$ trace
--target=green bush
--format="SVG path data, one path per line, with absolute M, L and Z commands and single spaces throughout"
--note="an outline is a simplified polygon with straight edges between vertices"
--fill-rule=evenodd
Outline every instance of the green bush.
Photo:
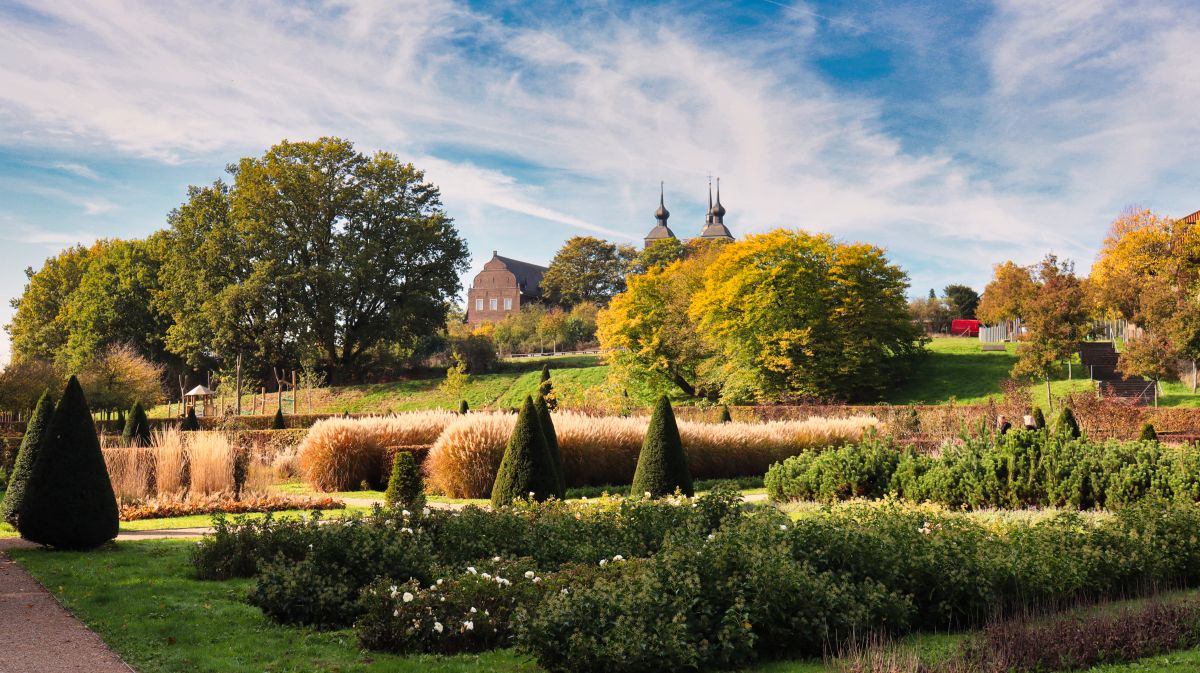
M 728 405 L 723 405 L 721 413 L 719 418 L 719 422 L 723 424 L 732 422 L 732 418 L 730 410 Z
M 503 507 L 511 504 L 516 500 L 530 498 L 541 501 L 554 496 L 558 491 L 558 479 L 547 448 L 545 434 L 542 429 L 531 397 L 526 396 L 511 437 L 507 445 L 492 488 L 491 500 L 493 507 Z
M 1057 434 L 1065 435 L 1076 439 L 1081 437 L 1081 431 L 1071 407 L 1064 407 L 1056 419 L 1054 431 Z
M 686 455 L 669 400 L 664 394 L 659 400 L 651 417 L 637 463 L 630 492 L 634 495 L 648 494 L 651 498 L 673 494 L 677 490 L 690 497 L 694 492 Z
M 551 379 L 549 364 L 544 364 L 541 372 L 537 395 L 544 399 L 549 409 L 553 411 L 557 406 L 557 400 Z
M 185 432 L 196 431 L 200 431 L 200 424 L 196 415 L 194 407 L 189 407 L 183 421 L 180 426 L 180 430 Z
M 27 479 L 18 514 L 18 530 L 23 538 L 45 545 L 65 549 L 85 550 L 96 547 L 116 537 L 118 530 L 118 508 L 91 414 L 82 389 L 76 377 L 72 376 L 52 416 L 46 433 Z
M 386 506 L 416 511 L 422 510 L 427 502 L 424 491 L 424 484 L 419 467 L 410 451 L 401 450 L 396 453 L 384 498 Z
M 122 439 L 127 446 L 149 446 L 151 442 L 151 432 L 148 418 L 144 408 L 140 402 L 136 402 L 131 409 L 125 421 L 122 431 Z
M 288 428 L 281 408 L 278 408 L 273 418 L 270 429 L 275 430 L 283 430 Z
M 114 431 L 121 434 L 123 436 L 126 423 L 125 414 L 123 410 L 119 410 L 116 421 L 114 427 Z
M 898 449 L 890 439 L 868 438 L 861 443 L 823 451 L 814 451 L 800 454 L 770 468 L 764 481 L 769 495 L 776 500 L 811 500 L 829 502 L 861 497 L 878 498 L 887 494 L 894 474 L 902 457 L 910 455 L 910 451 Z
M 7 480 L 7 489 L 2 505 L 3 520 L 16 527 L 28 480 L 41 449 L 41 445 L 48 432 L 49 426 L 54 410 L 53 400 L 48 390 L 41 395 L 27 425 L 12 471 Z
M 1040 407 L 1034 407 L 1032 414 L 1034 429 L 1044 429 L 1046 426 L 1046 421 L 1045 416 Z
M 460 415 L 464 415 L 468 413 L 470 409 L 466 399 L 461 400 L 458 412 Z
M 554 470 L 557 486 L 555 496 L 561 499 L 565 497 L 566 491 L 566 482 L 562 464 L 562 460 L 556 433 L 549 407 L 544 397 L 539 395 L 534 403 L 537 411 L 540 426 L 544 434 L 550 462 Z
M 1148 422 L 1141 427 L 1138 439 L 1144 441 L 1158 441 L 1158 436 L 1154 426 Z

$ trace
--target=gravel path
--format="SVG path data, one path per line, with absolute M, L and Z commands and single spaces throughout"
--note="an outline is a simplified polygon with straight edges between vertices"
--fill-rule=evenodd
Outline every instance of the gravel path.
M 30 548 L 36 546 L 16 538 L 0 538 L 0 673 L 55 673 L 76 671 L 91 673 L 133 673 L 133 669 L 126 664 L 101 641 L 99 637 L 61 606 L 54 597 L 31 576 L 2 552 L 11 548 Z

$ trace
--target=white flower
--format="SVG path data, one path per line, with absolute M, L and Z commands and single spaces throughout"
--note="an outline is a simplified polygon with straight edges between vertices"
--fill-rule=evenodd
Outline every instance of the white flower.
M 443 630 L 443 625 L 439 622 L 435 621 L 434 623 L 433 630 L 437 632 L 437 633 L 441 633 Z
M 445 596 L 441 596 L 439 600 L 442 602 L 445 602 Z
M 540 583 L 542 580 L 542 578 L 538 577 L 534 577 L 532 580 L 532 582 L 536 583 Z
M 403 602 L 407 603 L 412 601 L 414 597 L 412 593 L 406 591 L 403 593 L 402 598 Z
M 586 496 L 581 496 L 580 500 L 584 501 L 588 500 L 588 497 Z
M 469 612 L 473 614 L 477 613 L 477 611 L 475 607 L 471 607 L 469 611 Z
M 781 524 L 779 527 L 781 531 L 786 531 L 787 529 L 787 525 Z
M 711 533 L 707 536 L 707 540 L 710 541 L 714 540 L 715 538 L 715 534 L 711 534 Z
M 499 556 L 494 556 L 492 559 L 493 562 L 499 562 L 501 561 L 501 557 Z
M 399 613 L 400 614 L 398 609 L 395 609 L 393 615 L 395 617 L 399 617 Z
M 467 572 L 471 574 L 477 574 L 476 568 L 472 566 L 467 568 Z
M 444 580 L 440 578 L 436 581 L 436 585 L 440 586 L 442 585 Z
M 613 557 L 613 561 L 615 562 L 619 562 L 624 561 L 624 559 L 622 555 L 618 554 Z
M 565 595 L 569 594 L 569 592 L 567 588 L 564 588 L 561 590 L 561 594 Z
M 535 575 L 536 574 L 532 571 L 525 571 L 524 575 L 526 579 L 533 579 Z
M 491 579 L 492 576 L 488 573 L 482 573 L 480 576 L 484 579 Z
M 424 507 L 422 511 L 422 515 L 423 517 L 427 517 L 429 516 L 431 511 L 429 507 Z
M 308 548 L 310 551 L 314 549 L 313 544 L 310 543 L 308 546 Z
M 402 528 L 401 527 L 401 532 L 412 534 L 414 532 L 412 528 L 406 527 Z
M 473 630 L 474 626 L 473 621 L 469 620 L 463 622 L 463 624 L 466 630 Z
M 649 491 L 645 491 L 644 493 L 644 497 L 649 498 L 651 497 L 651 492 Z
M 604 566 L 608 563 L 608 559 L 601 559 L 599 563 L 600 566 Z
M 405 517 L 409 517 L 411 513 L 407 510 L 405 509 L 401 511 L 402 516 Z

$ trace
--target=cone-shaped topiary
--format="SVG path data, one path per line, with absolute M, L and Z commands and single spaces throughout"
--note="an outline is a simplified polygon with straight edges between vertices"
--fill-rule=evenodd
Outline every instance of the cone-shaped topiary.
M 552 410 L 556 409 L 557 403 L 556 397 L 554 393 L 553 386 L 550 375 L 550 370 L 548 364 L 544 364 L 541 373 L 540 381 L 537 394 L 545 400 L 548 408 Z
M 657 403 L 650 421 L 637 464 L 631 488 L 631 495 L 649 493 L 652 498 L 673 494 L 677 488 L 685 495 L 692 496 L 694 492 L 687 460 L 671 405 L 666 396 L 662 396 Z
M 55 411 L 28 480 L 18 516 L 18 530 L 23 538 L 41 544 L 59 548 L 82 550 L 91 549 L 116 537 L 118 530 L 118 508 L 90 411 L 77 377 L 72 376 Z
M 1147 422 L 1141 428 L 1138 439 L 1144 441 L 1158 441 L 1158 436 L 1154 427 L 1151 423 Z
M 1060 413 L 1056 420 L 1054 429 L 1056 434 L 1069 436 L 1072 438 L 1080 438 L 1081 432 L 1078 423 L 1071 408 L 1065 406 Z
M 1040 407 L 1034 407 L 1032 414 L 1034 428 L 1039 430 L 1046 428 L 1046 422 L 1044 414 Z
M 278 408 L 276 413 L 273 419 L 272 424 L 270 429 L 275 430 L 282 430 L 287 428 L 283 413 L 281 408 Z
M 555 495 L 561 499 L 565 498 L 566 487 L 565 482 L 565 475 L 563 471 L 561 455 L 557 439 L 557 435 L 546 400 L 539 395 L 535 401 L 535 408 L 538 413 L 539 423 L 545 437 L 547 449 L 551 464 L 554 468 L 557 487 Z
M 114 432 L 124 435 L 123 434 L 126 423 L 125 415 L 123 410 L 119 410 L 114 428 Z
M 723 424 L 732 422 L 732 418 L 730 410 L 728 405 L 723 405 L 721 414 L 720 415 L 719 422 Z
M 530 396 L 526 396 L 511 437 L 507 445 L 492 490 L 491 501 L 494 508 L 511 504 L 514 500 L 531 496 L 538 501 L 546 500 L 557 492 L 557 482 L 538 417 L 537 411 Z
M 141 402 L 136 402 L 131 409 L 127 417 L 122 433 L 122 438 L 127 446 L 149 446 L 151 439 L 151 433 L 148 419 Z
M 396 453 L 384 498 L 386 506 L 416 511 L 421 509 L 425 506 L 426 500 L 422 475 L 411 452 L 403 450 Z
M 461 401 L 458 413 L 461 415 L 466 415 L 470 409 L 467 401 L 465 399 Z
M 200 425 L 193 406 L 188 409 L 188 410 L 184 420 L 180 427 L 181 431 L 196 431 L 200 430 Z
M 14 463 L 2 509 L 3 519 L 15 527 L 29 477 L 41 448 L 42 443 L 47 433 L 54 410 L 53 400 L 47 389 L 40 398 L 28 423 Z

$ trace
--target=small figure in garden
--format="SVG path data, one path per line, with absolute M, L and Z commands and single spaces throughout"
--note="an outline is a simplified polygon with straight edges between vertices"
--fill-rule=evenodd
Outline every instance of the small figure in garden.
M 999 435 L 1003 436 L 1010 430 L 1012 426 L 1011 424 L 1004 415 L 997 416 L 997 431 Z

